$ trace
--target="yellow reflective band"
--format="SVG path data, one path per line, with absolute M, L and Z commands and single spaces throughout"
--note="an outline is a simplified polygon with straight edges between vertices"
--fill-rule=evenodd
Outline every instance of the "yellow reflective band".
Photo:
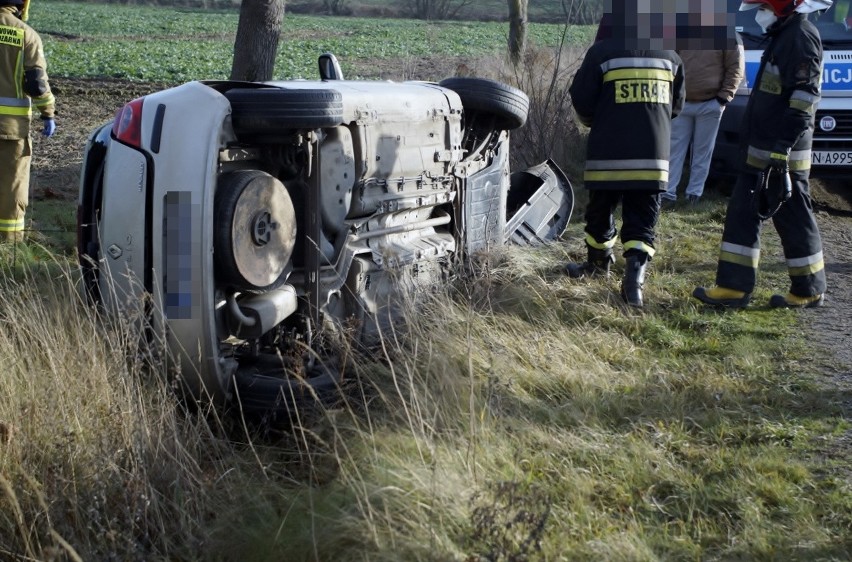
M 39 107 L 55 103 L 55 98 L 52 93 L 48 93 L 40 97 L 32 98 L 32 103 Z
M 812 164 L 810 154 L 807 150 L 807 157 L 804 159 L 790 159 L 788 162 L 788 168 L 792 171 L 802 171 L 809 170 Z M 766 168 L 769 164 L 769 158 L 759 156 L 755 154 L 748 153 L 746 163 L 750 166 L 761 169 Z
M 15 27 L 4 26 L 0 26 L 0 44 L 19 48 L 23 48 L 24 40 L 24 29 Z
M 628 241 L 624 243 L 624 249 L 627 250 L 632 249 L 636 249 L 641 251 L 653 257 L 656 251 L 653 247 L 641 241 Z
M 24 230 L 24 219 L 7 220 L 0 219 L 0 232 L 15 232 Z
M 783 160 L 787 161 L 788 157 L 787 154 L 779 153 L 775 152 L 771 152 L 770 155 L 770 159 Z
M 615 238 L 608 240 L 603 243 L 598 243 L 591 235 L 587 233 L 585 239 L 586 244 L 591 247 L 596 249 L 603 250 L 609 249 L 615 246 L 616 240 Z
M 722 261 L 756 269 L 758 268 L 759 262 L 759 256 L 747 256 L 722 250 L 719 255 L 719 261 Z
M 815 263 L 803 266 L 795 267 L 788 267 L 788 274 L 791 276 L 800 276 L 811 275 L 816 273 L 824 269 L 824 262 L 825 261 L 821 260 Z
M 596 171 L 588 170 L 584 172 L 584 181 L 629 181 L 633 180 L 662 181 L 668 181 L 668 171 L 662 170 L 614 170 L 604 171 L 594 170 Z
M 824 269 L 824 260 L 822 252 L 818 252 L 815 254 L 800 258 L 787 259 L 788 270 L 790 275 L 798 275 L 800 276 L 813 274 Z
M 0 115 L 23 116 L 32 116 L 32 111 L 30 107 L 18 107 L 0 106 Z
M 791 99 L 789 103 L 789 106 L 794 109 L 798 109 L 804 112 L 811 113 L 815 106 L 813 103 L 806 102 L 806 101 Z
M 671 70 L 652 68 L 623 68 L 621 69 L 616 69 L 605 72 L 603 76 L 603 81 L 606 82 L 617 80 L 642 79 L 647 79 L 671 82 L 675 79 Z

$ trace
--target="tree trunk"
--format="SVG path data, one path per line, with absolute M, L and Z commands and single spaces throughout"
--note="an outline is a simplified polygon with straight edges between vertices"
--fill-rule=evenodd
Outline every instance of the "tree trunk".
M 508 0 L 510 28 L 509 32 L 508 45 L 510 59 L 513 65 L 517 66 L 522 59 L 524 53 L 525 47 L 527 23 L 527 14 L 528 0 Z
M 243 0 L 241 7 L 238 27 L 236 37 L 231 75 L 231 80 L 264 81 L 272 80 L 285 4 L 283 0 Z

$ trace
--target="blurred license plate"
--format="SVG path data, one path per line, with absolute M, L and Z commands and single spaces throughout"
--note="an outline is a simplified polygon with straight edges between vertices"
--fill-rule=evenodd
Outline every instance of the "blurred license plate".
M 831 166 L 852 165 L 852 151 L 812 151 L 812 165 L 827 165 Z

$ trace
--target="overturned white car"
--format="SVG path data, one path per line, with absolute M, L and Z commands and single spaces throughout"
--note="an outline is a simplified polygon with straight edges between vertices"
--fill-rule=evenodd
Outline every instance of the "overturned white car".
M 195 398 L 239 399 L 243 412 L 281 414 L 333 391 L 338 383 L 336 370 L 313 358 L 322 354 L 320 333 L 345 327 L 359 338 L 369 338 L 399 291 L 440 283 L 449 263 L 512 240 L 527 243 L 553 239 L 563 232 L 573 209 L 570 182 L 552 162 L 509 175 L 509 131 L 525 124 L 529 102 L 524 92 L 498 82 L 475 78 L 451 78 L 438 83 L 343 80 L 333 55 L 320 57 L 320 80 L 253 83 L 222 81 L 192 82 L 131 101 L 117 113 L 115 120 L 94 131 L 86 147 L 78 210 L 78 251 L 87 293 L 109 313 L 143 316 L 149 337 L 165 342 L 169 363 Z

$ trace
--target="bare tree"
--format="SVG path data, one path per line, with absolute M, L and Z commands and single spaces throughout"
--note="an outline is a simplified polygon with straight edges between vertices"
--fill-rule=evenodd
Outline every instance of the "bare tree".
M 603 0 L 562 0 L 561 2 L 563 11 L 566 17 L 567 23 L 582 25 L 593 24 L 598 23 L 603 14 Z
M 526 41 L 528 0 L 508 0 L 510 28 L 509 30 L 508 47 L 510 58 L 513 65 L 517 66 L 522 59 L 525 48 Z
M 327 13 L 333 15 L 341 15 L 345 13 L 348 9 L 348 0 L 323 0 L 323 6 Z
M 412 16 L 418 19 L 431 20 L 441 20 L 452 19 L 458 14 L 461 9 L 470 4 L 472 0 L 407 0 L 407 4 Z
M 243 0 L 240 11 L 231 75 L 231 80 L 264 81 L 272 78 L 284 13 L 285 0 Z

